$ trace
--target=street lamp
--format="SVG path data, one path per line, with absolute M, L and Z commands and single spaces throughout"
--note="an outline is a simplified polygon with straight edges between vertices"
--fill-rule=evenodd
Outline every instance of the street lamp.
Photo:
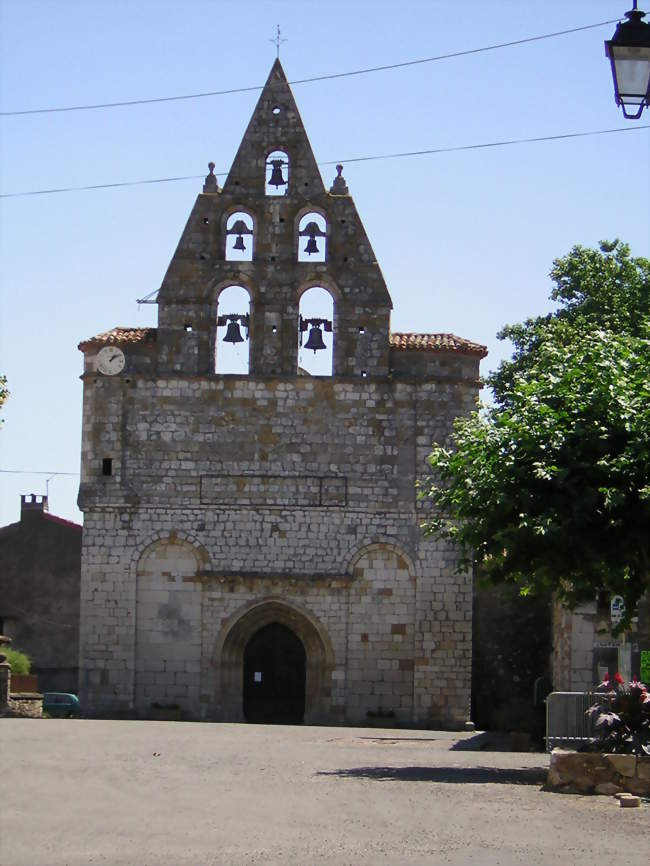
M 633 0 L 633 9 L 625 13 L 627 20 L 619 23 L 611 40 L 605 42 L 606 54 L 610 59 L 614 84 L 616 103 L 622 107 L 624 117 L 628 119 L 639 119 L 645 106 L 650 105 L 650 22 L 642 21 L 646 13 L 637 9 L 637 0 Z

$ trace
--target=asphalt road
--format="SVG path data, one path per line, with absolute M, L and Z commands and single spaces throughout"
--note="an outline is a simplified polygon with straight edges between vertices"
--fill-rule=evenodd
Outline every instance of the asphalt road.
M 650 807 L 622 810 L 614 798 L 555 794 L 541 790 L 548 761 L 546 755 L 469 749 L 482 739 L 442 732 L 117 721 L 0 719 L 0 863 L 4 866 L 212 866 L 254 864 L 392 866 L 432 864 L 498 866 L 549 864 L 575 866 L 622 862 L 629 866 L 647 866 Z

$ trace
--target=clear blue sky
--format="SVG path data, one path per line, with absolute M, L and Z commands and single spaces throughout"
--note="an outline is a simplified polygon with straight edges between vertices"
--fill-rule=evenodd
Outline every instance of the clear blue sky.
M 271 40 L 278 22 L 287 38 L 280 53 L 289 80 L 460 51 L 622 17 L 630 0 L 403 0 L 220 2 L 179 0 L 0 0 L 1 110 L 6 111 L 155 97 L 264 84 L 275 54 Z M 489 345 L 484 373 L 509 352 L 495 337 L 501 325 L 549 310 L 551 261 L 577 243 L 593 246 L 602 238 L 623 237 L 638 256 L 650 254 L 648 129 L 614 135 L 347 164 L 344 173 L 392 293 L 394 331 L 450 331 Z M 202 181 L 191 181 L 0 200 L 2 287 L 0 369 L 8 376 L 11 393 L 0 438 L 0 469 L 79 471 L 82 359 L 77 342 L 116 325 L 155 325 L 156 306 L 137 307 L 135 300 L 158 288 Z M 615 30 L 610 26 L 491 52 L 382 72 L 293 87 L 317 160 L 345 160 L 362 156 L 630 126 L 613 102 L 611 75 L 602 44 Z M 251 93 L 106 110 L 0 117 L 2 193 L 206 173 L 208 160 L 228 170 L 258 96 Z M 1 475 L 0 526 L 18 519 L 20 493 L 45 492 L 45 475 Z M 56 476 L 49 483 L 51 512 L 76 520 L 77 477 Z M 335 174 L 332 166 L 322 169 L 327 185 Z

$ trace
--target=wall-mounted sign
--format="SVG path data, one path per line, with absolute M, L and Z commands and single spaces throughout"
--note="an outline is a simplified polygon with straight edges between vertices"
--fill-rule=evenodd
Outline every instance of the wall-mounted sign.
M 640 654 L 640 677 L 641 681 L 647 684 L 650 684 L 650 651 L 644 649 Z
M 611 596 L 610 607 L 610 617 L 612 625 L 618 625 L 621 621 L 625 613 L 625 603 L 622 597 L 617 595 Z

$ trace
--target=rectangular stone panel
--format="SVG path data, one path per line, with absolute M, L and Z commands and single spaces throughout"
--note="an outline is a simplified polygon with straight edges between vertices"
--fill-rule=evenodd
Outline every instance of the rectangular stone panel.
M 346 502 L 346 480 L 341 478 L 306 476 L 237 475 L 222 475 L 218 476 L 201 476 L 201 500 L 203 504 L 249 506 L 280 506 L 299 507 L 344 506 Z

